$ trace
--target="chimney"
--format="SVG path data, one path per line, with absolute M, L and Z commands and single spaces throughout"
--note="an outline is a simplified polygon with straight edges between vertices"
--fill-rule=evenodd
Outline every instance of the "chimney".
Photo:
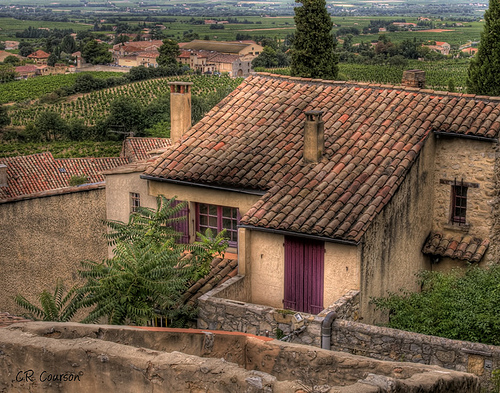
M 403 72 L 403 76 L 401 84 L 404 86 L 419 88 L 425 88 L 425 71 L 419 70 L 408 70 Z
M 324 123 L 321 117 L 323 113 L 322 111 L 305 111 L 306 119 L 304 126 L 304 148 L 303 157 L 305 163 L 318 163 L 322 156 L 324 149 Z
M 8 184 L 7 165 L 3 164 L 0 164 L 0 187 L 7 187 L 8 185 Z
M 170 138 L 173 143 L 181 139 L 182 135 L 189 129 L 191 128 L 191 90 L 192 82 L 183 82 L 177 81 L 175 82 L 169 82 L 171 91 L 170 100 L 170 117 L 171 125 Z

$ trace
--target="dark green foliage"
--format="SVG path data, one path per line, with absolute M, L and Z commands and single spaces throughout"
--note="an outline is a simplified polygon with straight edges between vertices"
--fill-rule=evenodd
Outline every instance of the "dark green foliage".
M 10 55 L 6 57 L 4 61 L 4 64 L 10 64 L 15 66 L 19 65 L 21 61 L 18 57 L 13 55 Z
M 95 40 L 91 40 L 82 48 L 82 56 L 88 63 L 97 64 L 108 64 L 112 62 L 112 54 L 108 50 L 108 45 L 103 43 L 99 43 Z
M 497 0 L 490 0 L 489 7 L 484 16 L 485 22 L 477 53 L 471 60 L 468 71 L 467 88 L 469 93 L 494 96 L 500 96 L 500 2 Z
M 10 124 L 10 118 L 8 114 L 8 111 L 6 106 L 0 105 L 0 130 L 5 126 L 6 126 Z
M 302 7 L 295 7 L 295 14 L 296 32 L 292 43 L 291 56 L 291 76 L 308 77 L 326 79 L 336 79 L 338 72 L 338 60 L 335 54 L 336 43 L 331 32 L 333 24 L 329 15 L 326 9 L 326 4 L 325 0 L 302 0 Z
M 223 253 L 226 247 L 222 233 L 213 238 L 209 235 L 200 242 L 188 245 L 175 243 L 179 235 L 171 226 L 176 222 L 186 217 L 175 217 L 186 204 L 174 204 L 175 198 L 168 199 L 161 195 L 157 199 L 157 209 L 140 207 L 137 212 L 132 214 L 127 224 L 115 221 L 106 222 L 111 231 L 107 238 L 114 246 L 113 257 L 100 263 L 88 261 L 82 263 L 83 269 L 78 272 L 86 281 L 80 292 L 86 294 L 81 305 L 94 308 L 84 322 L 94 322 L 106 317 L 109 324 L 127 324 L 144 325 L 147 321 L 159 317 L 167 318 L 173 326 L 194 316 L 196 310 L 182 303 L 182 296 L 186 290 L 194 281 L 208 273 L 210 262 L 216 252 Z
M 378 309 L 389 311 L 389 327 L 453 339 L 485 343 L 485 344 L 500 345 L 500 265 L 495 265 L 483 270 L 476 266 L 468 268 L 465 272 L 461 270 L 455 270 L 450 273 L 431 272 L 427 271 L 421 272 L 418 276 L 422 289 L 421 293 L 411 293 L 403 291 L 399 294 L 392 293 L 386 298 L 371 299 Z
M 180 53 L 179 47 L 176 41 L 169 39 L 164 39 L 162 45 L 159 49 L 159 55 L 157 59 L 157 63 L 162 67 L 177 67 L 178 63 L 177 62 L 177 57 Z
M 56 287 L 54 293 L 52 294 L 45 290 L 40 294 L 38 298 L 41 307 L 39 307 L 30 302 L 23 296 L 18 294 L 15 298 L 16 303 L 28 311 L 27 317 L 36 320 L 66 322 L 71 320 L 75 314 L 81 307 L 80 302 L 84 295 L 80 293 L 73 287 L 65 296 L 64 294 L 65 290 L 62 279 L 58 279 L 56 282 Z
M 47 60 L 47 65 L 52 67 L 55 66 L 56 63 L 58 59 L 56 55 L 53 53 L 52 52 Z
M 88 179 L 86 175 L 73 175 L 75 176 L 71 176 L 69 180 L 69 185 L 72 186 L 77 186 L 88 183 Z

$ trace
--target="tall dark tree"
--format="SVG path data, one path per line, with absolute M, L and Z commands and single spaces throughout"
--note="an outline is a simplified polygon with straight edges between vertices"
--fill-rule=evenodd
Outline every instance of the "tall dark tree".
M 108 47 L 105 43 L 100 44 L 95 40 L 90 40 L 84 47 L 82 51 L 82 57 L 88 62 L 94 64 L 106 64 L 112 62 L 112 54 L 108 51 Z
M 177 66 L 177 57 L 180 53 L 179 47 L 176 41 L 169 39 L 164 39 L 162 45 L 159 49 L 159 55 L 157 59 L 158 64 L 163 67 L 173 66 Z
M 484 16 L 485 22 L 478 49 L 476 56 L 471 60 L 468 71 L 467 88 L 469 93 L 496 96 L 500 96 L 500 0 L 490 0 L 489 7 Z
M 6 106 L 0 105 L 0 130 L 5 126 L 9 125 L 11 121 L 9 115 L 8 116 L 8 111 Z
M 326 79 L 336 79 L 338 72 L 338 60 L 335 51 L 336 43 L 331 31 L 333 24 L 326 8 L 326 4 L 325 0 L 296 0 L 304 5 L 295 8 L 295 17 L 296 31 L 291 50 L 291 76 L 308 77 Z

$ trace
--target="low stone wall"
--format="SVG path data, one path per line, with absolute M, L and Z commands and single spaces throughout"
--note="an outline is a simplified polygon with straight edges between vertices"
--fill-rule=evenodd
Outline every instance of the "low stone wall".
M 380 327 L 342 320 L 335 320 L 332 327 L 331 349 L 383 360 L 391 360 L 436 365 L 449 369 L 472 373 L 478 376 L 484 388 L 491 388 L 491 371 L 500 368 L 500 347 L 477 343 L 449 339 L 393 329 Z
M 392 393 L 396 392 L 443 393 L 450 392 L 479 393 L 478 378 L 472 375 L 444 369 L 434 366 L 381 361 L 312 347 L 282 342 L 246 334 L 188 329 L 144 328 L 68 323 L 32 322 L 17 324 L 0 330 L 0 391 L 32 392 L 48 391 L 69 393 L 87 391 L 105 393 L 118 391 L 131 392 L 261 392 L 265 393 L 280 392 Z
M 293 317 L 296 312 L 269 307 L 235 300 L 235 295 L 245 292 L 237 288 L 243 288 L 244 277 L 234 277 L 215 290 L 211 291 L 199 298 L 198 328 L 207 329 L 243 332 L 280 339 L 286 336 L 291 342 L 321 347 L 321 325 L 325 317 L 329 312 L 334 311 L 341 317 L 347 319 L 357 319 L 359 307 L 359 291 L 351 291 L 317 315 L 300 313 L 304 320 L 304 328 L 302 324 L 296 323 Z M 228 292 L 233 288 L 233 293 Z
M 284 335 L 290 342 L 321 347 L 321 325 L 326 315 L 331 311 L 336 311 L 337 317 L 332 326 L 331 349 L 369 357 L 375 359 L 436 365 L 448 369 L 472 373 L 478 376 L 484 388 L 491 388 L 491 372 L 496 369 L 500 369 L 500 347 L 448 339 L 357 323 L 359 307 L 359 291 L 351 291 L 317 315 L 300 313 L 305 321 L 305 327 L 301 328 L 293 320 L 294 312 L 218 297 L 222 294 L 228 294 L 227 290 L 215 290 L 204 295 L 199 302 L 200 311 L 198 321 L 199 328 L 244 332 L 281 339 Z M 232 285 L 229 280 L 226 285 Z

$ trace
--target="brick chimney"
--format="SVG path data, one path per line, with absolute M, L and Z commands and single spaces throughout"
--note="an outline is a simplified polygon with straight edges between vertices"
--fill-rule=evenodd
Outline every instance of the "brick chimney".
M 401 84 L 404 86 L 419 88 L 424 88 L 425 86 L 425 71 L 419 70 L 408 70 L 403 72 L 403 76 Z
M 0 187 L 7 187 L 8 185 L 8 178 L 7 169 L 7 165 L 1 164 L 0 164 Z
M 169 82 L 171 91 L 170 100 L 170 117 L 171 125 L 170 138 L 173 143 L 181 139 L 182 135 L 189 129 L 191 128 L 191 90 L 192 82 L 183 82 L 177 81 L 175 82 Z
M 305 163 L 318 163 L 322 156 L 324 151 L 324 123 L 321 117 L 323 113 L 322 111 L 305 111 L 306 118 L 304 126 L 304 146 L 303 157 Z

